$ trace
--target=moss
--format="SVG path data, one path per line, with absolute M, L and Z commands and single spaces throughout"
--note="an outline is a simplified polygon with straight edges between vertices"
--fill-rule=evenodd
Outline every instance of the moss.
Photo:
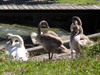
M 36 27 L 27 26 L 16 24 L 8 24 L 0 23 L 0 25 L 9 26 L 14 26 L 27 28 L 32 29 L 36 29 Z

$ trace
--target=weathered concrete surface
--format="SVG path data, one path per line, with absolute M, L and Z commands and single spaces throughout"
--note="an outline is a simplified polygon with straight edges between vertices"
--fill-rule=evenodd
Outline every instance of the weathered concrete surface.
M 41 54 L 42 54 L 46 52 L 43 48 L 42 46 L 39 46 L 35 47 L 29 48 L 26 50 L 35 54 L 38 54 L 36 53 Z M 69 49 L 69 46 L 70 36 L 62 36 L 61 39 L 63 43 L 66 47 L 67 48 Z M 93 39 L 98 37 L 99 35 L 100 37 L 100 33 L 94 33 L 96 34 L 88 35 L 89 39 Z
M 63 54 L 55 54 L 53 55 L 53 59 L 51 60 L 54 60 L 66 58 L 70 59 L 71 57 L 71 55 L 66 53 L 61 53 Z M 42 55 L 34 56 L 31 58 L 34 60 L 42 61 L 49 60 L 48 54 L 40 54 Z M 74 55 L 75 55 L 75 54 L 74 53 Z

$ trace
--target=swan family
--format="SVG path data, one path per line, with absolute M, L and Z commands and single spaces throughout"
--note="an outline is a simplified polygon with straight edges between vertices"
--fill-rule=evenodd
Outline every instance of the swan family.
M 92 43 L 92 41 L 90 41 L 88 37 L 83 34 L 83 32 L 82 23 L 80 18 L 76 16 L 73 16 L 72 19 L 72 23 L 70 27 L 71 32 L 69 45 L 71 50 L 71 51 L 65 47 L 60 39 L 56 33 L 52 31 L 48 31 L 44 33 L 41 33 L 41 29 L 42 27 L 46 27 L 46 28 L 50 29 L 49 24 L 48 25 L 47 21 L 43 20 L 39 23 L 37 31 L 37 34 L 33 33 L 32 34 L 31 39 L 35 37 L 35 41 L 37 44 L 37 42 L 47 51 L 49 59 L 52 59 L 53 57 L 53 53 L 58 53 L 56 54 L 65 53 L 71 53 L 73 57 L 73 52 L 80 53 L 80 48 L 81 48 L 85 47 L 88 43 Z M 25 61 L 29 60 L 28 59 L 27 53 L 28 55 L 28 53 L 24 46 L 24 42 L 21 36 L 12 34 L 10 33 L 8 33 L 6 37 L 8 41 L 9 40 L 10 41 L 6 42 L 5 46 L 8 51 L 11 53 L 9 55 L 11 60 L 13 58 L 15 59 L 19 59 Z

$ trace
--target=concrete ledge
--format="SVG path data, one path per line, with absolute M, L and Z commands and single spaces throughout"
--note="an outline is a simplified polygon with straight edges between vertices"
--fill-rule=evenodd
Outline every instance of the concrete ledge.
M 46 53 L 46 52 L 43 48 L 42 46 L 38 46 L 36 47 L 28 48 L 27 51 L 32 55 L 37 55 Z M 69 49 L 70 47 L 69 48 L 69 43 L 70 39 L 69 41 L 70 36 L 66 36 L 68 37 L 65 36 L 63 37 L 61 37 L 61 39 L 64 45 Z M 86 35 L 90 38 L 88 39 L 93 39 L 98 37 L 99 35 L 100 37 L 100 33 L 94 33 L 96 34 Z M 66 38 L 68 40 L 63 40 Z

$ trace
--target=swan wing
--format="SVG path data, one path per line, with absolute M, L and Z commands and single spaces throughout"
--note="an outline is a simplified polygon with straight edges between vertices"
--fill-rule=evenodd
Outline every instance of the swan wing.
M 57 37 L 59 36 L 54 32 L 52 31 L 46 31 L 48 32 L 44 33 L 44 35 L 46 34 L 49 35 L 47 34 Z
M 23 61 L 26 60 L 27 61 L 28 60 L 27 51 L 25 48 L 13 47 L 10 53 L 10 56 L 12 58 L 12 57 L 15 57 L 19 59 L 22 59 Z M 27 59 L 27 60 L 26 59 Z
M 56 37 L 52 35 L 45 34 L 41 36 L 39 37 L 41 37 L 41 41 L 44 40 L 42 41 L 46 41 L 50 43 L 55 44 L 61 45 L 62 43 L 59 37 Z

